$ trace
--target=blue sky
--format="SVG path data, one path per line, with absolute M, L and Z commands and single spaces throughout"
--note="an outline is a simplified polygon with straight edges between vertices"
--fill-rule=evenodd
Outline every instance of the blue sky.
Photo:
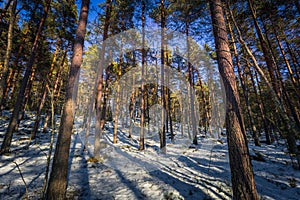
M 98 4 L 103 3 L 106 1 L 104 0 L 91 0 L 90 3 L 89 17 L 89 21 L 95 18 L 96 16 L 96 14 L 95 9 L 92 8 L 97 8 L 98 6 Z M 76 2 L 78 9 L 78 13 L 80 13 L 81 4 L 81 0 L 76 0 Z

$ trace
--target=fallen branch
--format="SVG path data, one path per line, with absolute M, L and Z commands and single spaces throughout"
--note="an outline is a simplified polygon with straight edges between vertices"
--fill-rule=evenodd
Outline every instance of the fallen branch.
M 16 166 L 18 169 L 20 175 L 25 186 L 26 192 L 26 199 L 29 199 L 28 191 L 28 187 L 24 179 L 23 175 L 19 166 L 17 163 L 18 162 L 12 161 Z

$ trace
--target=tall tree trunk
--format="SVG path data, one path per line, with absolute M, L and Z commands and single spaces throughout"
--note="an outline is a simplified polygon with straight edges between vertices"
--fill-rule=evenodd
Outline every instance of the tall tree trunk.
M 100 125 L 101 129 L 100 130 L 100 135 L 102 135 L 102 131 L 104 128 L 106 119 L 107 103 L 109 92 L 110 76 L 110 72 L 108 69 L 106 72 L 106 76 L 104 88 L 104 92 L 103 103 L 101 112 Z
M 77 30 L 76 31 L 76 35 L 73 54 L 66 91 L 66 95 L 63 113 L 62 117 L 57 141 L 55 151 L 50 177 L 46 194 L 46 199 L 65 199 L 67 185 L 68 165 L 70 144 L 73 125 L 74 117 L 73 109 L 75 105 L 76 99 L 73 99 L 74 94 L 78 91 L 74 91 L 76 83 L 75 82 L 80 72 L 80 67 L 82 63 L 83 48 L 89 9 L 90 0 L 82 0 L 82 2 Z
M 171 113 L 172 115 L 172 110 L 170 109 L 172 109 L 170 93 L 171 90 L 168 88 L 167 87 L 166 94 L 167 110 L 167 114 L 168 120 L 167 127 L 169 124 L 170 128 L 169 137 L 170 138 L 172 143 L 174 143 L 174 135 L 173 128 L 172 117 Z M 167 74 L 167 78 L 166 76 L 167 80 L 166 80 L 167 82 L 167 86 L 171 85 L 170 84 L 170 73 L 168 68 Z M 168 64 L 169 58 L 168 54 L 166 55 L 167 59 L 166 57 L 167 66 L 169 66 L 169 62 Z
M 189 94 L 190 100 L 191 115 L 190 116 L 192 124 L 192 130 L 193 140 L 193 144 L 197 145 L 198 144 L 197 137 L 197 128 L 195 110 L 195 105 L 194 103 L 195 99 L 194 95 L 192 91 L 193 87 L 193 66 L 191 65 L 190 58 L 190 52 L 189 33 L 189 9 L 187 5 L 189 2 L 188 3 L 187 0 L 185 2 L 186 15 L 185 16 L 185 30 L 187 47 L 187 51 L 188 69 L 188 77 L 190 85 L 189 86 L 191 90 Z
M 250 200 L 259 199 L 254 180 L 254 177 L 252 169 L 244 126 L 243 118 L 241 114 L 239 97 L 233 69 L 233 65 L 229 47 L 227 34 L 221 0 L 210 0 L 210 6 L 215 43 L 219 70 L 224 84 L 226 95 L 226 129 L 229 153 L 231 176 L 233 191 L 233 199 L 248 199 Z
M 40 22 L 31 51 L 31 55 L 27 64 L 26 70 L 17 99 L 7 130 L 1 147 L 1 153 L 4 153 L 9 152 L 10 147 L 13 134 L 13 130 L 14 131 L 17 124 L 18 119 L 20 110 L 22 106 L 24 96 L 28 81 L 32 72 L 32 69 L 34 62 L 38 46 L 38 41 L 39 41 L 42 30 L 47 17 L 48 12 L 50 7 L 50 4 L 52 0 L 48 0 L 45 2 L 47 2 L 44 8 L 44 14 Z
M 135 107 L 135 92 L 134 83 L 133 83 L 132 88 L 130 101 L 129 110 L 130 114 L 129 112 L 130 117 L 129 115 L 130 119 L 129 132 L 128 138 L 132 138 L 132 132 L 134 124 L 133 123 L 133 118 Z M 133 80 L 134 82 L 134 74 L 133 76 Z
M 114 125 L 113 142 L 115 145 L 117 142 L 117 133 L 119 121 L 120 105 L 121 92 L 121 88 L 120 84 L 117 85 L 116 96 L 115 114 Z M 120 58 L 120 64 L 119 62 L 118 67 L 117 74 L 118 80 L 120 80 L 122 73 L 121 75 L 122 69 L 122 63 L 123 65 L 122 56 L 123 56 L 121 53 Z M 105 86 L 108 87 L 108 85 Z
M 162 109 L 161 114 L 161 121 L 160 140 L 160 148 L 163 153 L 166 153 L 166 142 L 165 123 L 166 119 L 165 112 L 166 105 L 165 98 L 164 99 L 165 96 L 164 75 L 165 77 L 164 72 L 165 55 L 164 57 L 165 51 L 164 52 L 165 44 L 165 29 L 164 31 L 166 24 L 165 26 L 166 21 L 165 10 L 165 0 L 161 0 L 161 105 L 162 105 L 164 109 Z
M 226 14 L 227 24 L 228 24 L 228 28 L 230 35 L 233 48 L 233 53 L 236 60 L 237 70 L 238 68 L 238 73 L 245 100 L 247 113 L 249 118 L 250 126 L 252 132 L 252 136 L 254 140 L 256 146 L 260 146 L 260 142 L 258 136 L 256 127 L 253 119 L 251 107 L 249 101 L 248 91 L 247 91 L 245 78 L 242 72 L 240 61 L 239 59 L 234 36 L 230 21 L 229 22 L 229 18 L 228 14 Z
M 178 116 L 178 120 L 180 123 L 180 130 L 182 137 L 184 134 L 184 129 L 183 125 L 184 121 L 183 110 L 183 101 L 181 97 L 179 100 L 179 109 L 180 115 Z M 178 70 L 177 68 L 178 72 L 178 73 L 182 74 L 180 66 L 180 61 L 178 61 Z
M 168 89 L 167 92 L 168 109 L 168 113 L 169 123 L 170 129 L 169 138 L 170 138 L 172 143 L 174 143 L 174 133 L 173 129 L 172 114 L 172 110 L 171 110 L 172 108 L 170 94 L 170 89 Z
M 121 88 L 120 84 L 117 85 L 116 98 L 116 107 L 115 114 L 114 125 L 113 142 L 115 145 L 117 142 L 117 133 L 119 121 L 120 106 L 121 94 Z M 119 62 L 117 72 L 117 77 L 119 81 L 122 75 L 123 56 L 123 53 L 121 50 L 119 57 Z M 121 30 L 124 31 L 126 30 L 125 25 L 125 14 L 127 14 L 123 12 L 122 15 Z M 121 49 L 123 49 L 123 41 L 121 41 Z M 108 85 L 105 86 L 108 87 Z
M 100 63 L 100 67 L 99 72 L 100 74 L 98 82 L 97 90 L 96 107 L 95 106 L 96 114 L 96 122 L 95 131 L 94 150 L 94 158 L 99 160 L 100 158 L 100 138 L 102 137 L 101 122 L 102 118 L 101 117 L 101 105 L 103 93 L 103 69 L 104 69 L 103 65 L 103 61 L 106 47 L 104 42 L 108 37 L 108 29 L 110 24 L 111 6 L 111 0 L 106 0 L 106 12 L 104 28 L 103 33 L 103 43 L 101 51 Z M 103 113 L 103 108 L 102 111 Z
M 145 62 L 145 2 L 146 1 L 142 0 L 142 68 L 141 81 L 142 79 L 141 88 L 142 103 L 141 108 L 141 120 L 140 124 L 141 128 L 140 133 L 140 139 L 139 150 L 144 150 L 144 130 L 145 112 L 145 88 L 144 84 Z
M 129 128 L 129 133 L 128 138 L 132 138 L 132 133 L 134 124 L 133 121 L 134 114 L 135 108 L 135 81 L 136 77 L 135 79 L 135 74 L 133 74 L 132 79 L 132 84 L 130 100 L 129 109 L 129 117 L 130 121 Z M 133 51 L 133 62 L 134 64 L 132 65 L 136 66 L 136 63 L 135 54 Z

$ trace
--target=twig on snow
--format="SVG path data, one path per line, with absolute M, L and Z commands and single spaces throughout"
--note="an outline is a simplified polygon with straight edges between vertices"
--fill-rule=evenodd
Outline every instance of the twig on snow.
M 18 164 L 16 163 L 18 162 L 12 161 L 16 166 L 18 170 L 23 182 L 25 186 L 26 192 L 26 199 L 29 199 L 28 191 L 28 187 L 25 181 L 21 170 Z

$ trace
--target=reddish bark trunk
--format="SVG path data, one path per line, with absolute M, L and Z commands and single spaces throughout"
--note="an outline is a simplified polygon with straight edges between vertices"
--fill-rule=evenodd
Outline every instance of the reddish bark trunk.
M 233 199 L 248 199 L 250 200 L 259 199 L 256 189 L 247 143 L 243 120 L 240 108 L 240 102 L 233 69 L 233 65 L 228 42 L 228 38 L 226 29 L 221 0 L 210 0 L 210 7 L 212 19 L 213 30 L 217 55 L 219 71 L 221 75 L 224 84 L 226 95 L 226 130 L 228 143 L 232 185 L 233 191 Z
M 70 69 L 69 73 L 69 77 L 66 90 L 66 96 L 63 113 L 62 117 L 56 146 L 55 151 L 49 182 L 46 195 L 46 199 L 65 199 L 67 185 L 68 165 L 70 144 L 73 125 L 74 117 L 73 109 L 75 105 L 76 99 L 73 99 L 73 95 L 78 91 L 74 91 L 76 83 L 77 77 L 79 76 L 80 68 L 82 61 L 84 39 L 86 31 L 86 27 L 88 15 L 90 0 L 82 0 L 82 2 L 79 19 L 74 46 L 74 50 Z

